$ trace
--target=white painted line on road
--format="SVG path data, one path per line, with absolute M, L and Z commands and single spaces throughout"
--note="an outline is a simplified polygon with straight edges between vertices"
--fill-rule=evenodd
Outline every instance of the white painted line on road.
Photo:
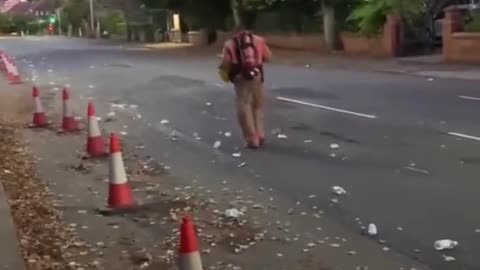
M 340 109 L 322 105 L 307 102 L 299 100 L 282 97 L 277 97 L 278 100 L 304 105 L 316 108 L 318 108 L 332 111 L 353 115 L 372 119 L 376 119 L 377 117 L 378 116 L 366 114 Z
M 480 101 L 480 97 L 463 96 L 458 96 L 459 98 L 471 100 Z
M 475 140 L 480 141 L 480 137 L 478 137 L 470 135 L 454 132 L 449 132 L 448 134 L 452 136 L 455 136 L 463 138 Z

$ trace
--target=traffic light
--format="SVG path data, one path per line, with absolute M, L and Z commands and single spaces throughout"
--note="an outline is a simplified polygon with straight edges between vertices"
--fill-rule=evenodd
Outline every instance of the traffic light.
M 49 23 L 52 24 L 54 24 L 56 21 L 56 17 L 53 13 L 52 15 L 50 15 L 49 19 Z

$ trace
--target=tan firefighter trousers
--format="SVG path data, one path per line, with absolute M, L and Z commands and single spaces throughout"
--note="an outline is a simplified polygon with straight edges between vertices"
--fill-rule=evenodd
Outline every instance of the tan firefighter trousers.
M 264 92 L 262 80 L 260 75 L 256 76 L 253 80 L 245 80 L 241 74 L 234 79 L 234 85 L 236 93 L 236 102 L 238 122 L 239 122 L 243 135 L 247 143 L 251 143 L 258 144 L 259 137 L 265 137 L 263 121 L 264 115 L 263 109 L 264 105 Z

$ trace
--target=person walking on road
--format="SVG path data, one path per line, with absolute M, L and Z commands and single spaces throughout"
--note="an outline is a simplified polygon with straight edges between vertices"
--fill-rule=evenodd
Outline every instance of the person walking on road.
M 225 42 L 223 50 L 223 58 L 219 68 L 221 73 L 226 74 L 227 80 L 233 83 L 236 94 L 236 106 L 238 119 L 247 147 L 252 149 L 256 149 L 265 143 L 264 116 L 264 91 L 263 87 L 264 77 L 264 73 L 263 64 L 271 59 L 272 55 L 271 51 L 263 38 L 243 28 L 237 28 L 233 38 Z

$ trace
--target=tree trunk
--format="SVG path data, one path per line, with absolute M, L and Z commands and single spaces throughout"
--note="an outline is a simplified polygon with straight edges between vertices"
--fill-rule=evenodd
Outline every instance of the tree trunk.
M 335 50 L 336 38 L 335 15 L 335 11 L 333 6 L 332 6 L 324 0 L 322 2 L 323 17 L 324 31 L 324 37 L 326 46 L 328 50 Z
M 235 27 L 239 27 L 243 26 L 243 23 L 241 13 L 241 0 L 230 0 L 230 4 L 231 8 Z

